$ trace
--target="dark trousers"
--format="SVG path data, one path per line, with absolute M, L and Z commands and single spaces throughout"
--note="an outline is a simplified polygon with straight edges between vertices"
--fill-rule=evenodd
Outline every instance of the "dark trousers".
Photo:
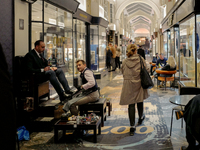
M 116 69 L 118 66 L 120 70 L 120 57 L 116 57 L 115 59 Z
M 153 74 L 153 67 L 155 67 L 151 65 L 150 72 L 152 76 Z
M 63 89 L 61 88 L 63 87 L 65 91 L 66 92 L 70 90 L 68 83 L 68 82 L 65 77 L 64 73 L 61 68 L 58 68 L 58 69 L 54 71 L 52 70 L 46 71 L 45 74 L 45 78 L 50 81 L 50 82 L 60 97 L 61 97 L 63 93 Z M 60 84 L 61 82 L 61 85 Z M 61 86 L 62 85 L 62 87 Z
M 128 110 L 130 125 L 130 126 L 134 126 L 135 124 L 135 104 L 130 104 Z M 141 119 L 143 115 L 143 102 L 139 102 L 141 103 L 137 103 L 137 109 L 138 111 L 139 119 Z

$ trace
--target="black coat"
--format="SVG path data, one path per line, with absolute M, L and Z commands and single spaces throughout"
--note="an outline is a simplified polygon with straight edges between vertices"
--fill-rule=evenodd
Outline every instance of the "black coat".
M 145 56 L 145 51 L 143 49 L 139 49 L 138 48 L 137 53 L 140 55 L 145 59 L 146 59 Z
M 165 70 L 170 71 L 176 70 L 176 65 L 174 68 L 170 68 L 170 65 L 168 64 L 164 66 L 161 70 Z
M 43 57 L 44 61 L 43 63 L 43 60 L 40 58 L 39 57 L 35 51 L 36 50 L 31 50 L 30 52 L 25 55 L 24 60 L 24 64 L 23 62 L 24 66 L 25 72 L 31 74 L 35 73 L 38 78 L 38 79 L 43 78 L 44 78 L 45 74 L 44 72 L 41 72 L 41 69 L 43 69 L 48 66 L 48 61 L 44 58 Z M 40 79 L 42 80 L 38 82 L 41 82 L 45 79 Z
M 15 99 L 14 101 L 13 95 L 13 91 L 11 82 L 10 77 L 10 75 L 8 71 L 8 66 L 6 60 L 1 44 L 0 45 L 0 87 L 0 93 L 1 97 L 0 104 L 0 117 L 2 121 L 1 120 L 0 126 L 1 130 L 1 134 L 0 138 L 1 144 L 2 149 L 10 149 L 8 150 L 15 149 L 16 147 L 15 143 L 16 141 L 16 119 L 15 115 L 16 113 L 14 107 Z
M 200 95 L 198 95 L 196 96 L 188 102 L 188 103 L 185 107 L 184 115 L 184 119 L 186 123 L 186 129 L 191 135 L 195 135 L 199 137 L 200 135 L 200 133 L 195 132 L 198 130 L 199 130 L 200 126 L 200 122 L 196 122 L 198 121 L 196 120 L 200 118 Z

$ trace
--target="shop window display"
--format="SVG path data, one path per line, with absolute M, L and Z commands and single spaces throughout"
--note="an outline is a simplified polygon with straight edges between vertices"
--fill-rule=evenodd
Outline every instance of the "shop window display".
M 175 58 L 176 62 L 177 70 L 179 70 L 179 49 L 178 51 L 179 47 L 179 28 L 176 28 L 174 29 L 175 31 L 174 35 L 175 33 L 175 40 L 174 38 L 175 46 L 174 44 L 175 48 Z
M 99 26 L 99 70 L 101 70 L 105 68 L 106 64 L 106 57 L 105 59 L 106 55 L 106 29 L 103 27 Z
M 85 55 L 86 49 L 85 41 L 86 33 L 86 27 L 85 23 L 79 20 L 75 19 L 73 20 L 74 22 L 74 30 L 73 28 L 74 34 L 74 40 L 75 38 L 74 43 L 74 65 L 75 75 L 76 77 L 79 73 L 76 67 L 76 61 L 80 59 L 85 60 L 86 60 L 86 53 Z
M 174 36 L 174 28 L 171 28 L 171 38 L 170 42 L 171 46 L 170 44 L 170 50 L 168 56 L 173 56 L 174 58 L 175 54 L 174 52 L 176 51 L 174 50 L 175 48 L 175 43 L 174 39 L 175 41 Z
M 95 25 L 91 25 L 90 28 L 90 42 L 91 46 L 90 44 L 91 54 L 91 69 L 97 71 L 98 71 L 99 65 L 98 67 L 99 61 L 99 56 L 98 58 L 99 50 L 99 34 L 98 36 L 99 30 L 99 26 Z
M 167 50 L 168 54 L 167 52 L 167 58 L 171 55 L 172 51 L 171 53 L 171 32 L 169 32 L 171 31 L 167 32 L 168 43 Z
M 46 2 L 44 2 L 44 11 L 42 11 L 42 9 L 43 1 L 36 1 L 32 6 L 32 36 L 31 45 L 33 49 L 35 40 L 43 39 L 46 45 L 46 49 L 44 52 L 44 56 L 48 61 L 49 59 L 49 64 L 51 65 L 52 56 L 54 55 L 57 63 L 57 66 L 62 68 L 65 73 L 67 78 L 72 78 L 73 76 L 73 66 L 72 62 L 73 58 L 72 31 L 72 14 L 64 10 L 50 4 Z M 41 17 L 44 12 L 44 18 Z M 68 81 L 73 81 L 70 79 L 68 79 Z M 43 27 L 44 24 L 44 29 Z M 72 84 L 74 83 L 69 83 Z
M 196 35 L 196 43 L 197 57 L 197 86 L 200 87 L 200 15 L 196 15 L 196 22 L 197 20 L 196 25 L 196 32 L 197 30 Z
M 187 86 L 195 86 L 195 18 L 194 16 L 182 23 L 180 23 L 180 60 L 180 72 L 183 76 L 188 78 L 188 81 L 184 81 L 184 84 Z
M 167 38 L 167 32 L 164 32 L 163 35 L 164 42 L 163 43 L 163 48 L 164 48 L 163 52 L 165 57 L 167 57 L 167 51 L 168 47 L 167 42 L 168 41 Z

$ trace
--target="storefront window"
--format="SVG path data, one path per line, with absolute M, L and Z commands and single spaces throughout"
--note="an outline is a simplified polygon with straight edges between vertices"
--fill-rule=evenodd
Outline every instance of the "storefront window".
M 174 54 L 175 50 L 174 52 L 175 47 L 174 34 L 174 28 L 171 28 L 171 41 L 170 39 L 171 42 L 169 55 L 167 56 L 173 56 L 174 58 Z
M 168 51 L 167 58 L 171 55 L 172 51 L 171 53 L 171 32 L 169 32 L 171 31 L 167 32 L 168 43 L 167 50 Z
M 95 71 L 98 71 L 99 65 L 98 67 L 99 61 L 99 56 L 98 58 L 99 50 L 99 26 L 95 25 L 91 25 L 90 28 L 90 42 L 91 46 L 90 44 L 91 54 L 91 69 Z
M 73 73 L 73 62 L 72 64 L 73 59 L 72 32 L 72 14 L 64 10 L 50 4 L 46 2 L 44 2 L 44 11 L 42 11 L 42 9 L 43 1 L 36 1 L 32 6 L 32 36 L 31 45 L 33 49 L 34 47 L 34 42 L 38 40 L 44 40 L 46 47 L 45 51 L 44 52 L 44 56 L 48 61 L 49 59 L 49 65 L 54 65 L 58 67 L 62 68 L 67 78 L 70 85 L 73 85 L 73 79 L 72 81 Z M 56 65 L 51 63 L 51 61 L 54 55 L 57 61 Z M 44 14 L 44 20 L 43 19 L 42 16 L 43 12 Z M 44 27 L 44 31 L 43 28 L 43 21 L 44 21 Z
M 85 41 L 86 43 L 85 38 L 86 31 L 85 27 L 86 29 L 85 23 L 79 20 L 75 19 L 73 20 L 74 22 L 74 40 L 75 38 L 74 45 L 74 65 L 75 75 L 79 74 L 79 73 L 76 67 L 76 61 L 82 59 L 82 60 L 86 60 L 86 58 L 85 51 L 86 53 L 85 46 L 86 48 Z
M 184 81 L 184 84 L 187 86 L 195 86 L 195 17 L 193 17 L 180 24 L 180 72 L 183 76 L 188 78 L 188 81 Z
M 156 51 L 156 39 L 153 39 L 153 53 L 151 54 L 155 55 Z
M 167 57 L 167 46 L 168 48 L 167 41 L 167 32 L 164 32 L 163 35 L 163 41 L 164 39 L 163 46 L 164 50 L 163 51 L 165 57 Z
M 197 86 L 200 87 L 200 15 L 196 15 L 196 22 L 197 20 L 196 25 L 196 31 L 197 29 L 196 36 L 196 40 L 197 44 L 196 42 L 197 57 Z
M 99 26 L 99 70 L 101 70 L 105 68 L 106 64 L 106 29 L 103 27 Z
M 179 69 L 179 49 L 178 51 L 179 43 L 179 28 L 175 28 L 174 31 L 175 31 L 174 35 L 175 33 L 175 40 L 174 38 L 175 46 L 175 58 L 177 69 L 178 71 Z

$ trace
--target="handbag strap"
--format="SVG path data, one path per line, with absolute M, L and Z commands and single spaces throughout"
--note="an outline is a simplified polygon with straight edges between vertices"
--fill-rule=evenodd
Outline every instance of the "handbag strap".
M 142 60 L 141 56 L 139 56 L 140 60 L 141 67 L 141 71 L 143 66 L 144 69 L 144 64 Z

